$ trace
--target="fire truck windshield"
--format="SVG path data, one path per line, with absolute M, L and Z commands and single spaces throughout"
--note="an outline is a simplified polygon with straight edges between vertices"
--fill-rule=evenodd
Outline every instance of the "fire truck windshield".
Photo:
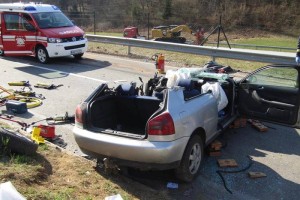
M 41 13 L 34 13 L 32 14 L 39 27 L 39 28 L 44 29 L 51 28 L 70 27 L 75 25 L 61 12 L 43 12 Z

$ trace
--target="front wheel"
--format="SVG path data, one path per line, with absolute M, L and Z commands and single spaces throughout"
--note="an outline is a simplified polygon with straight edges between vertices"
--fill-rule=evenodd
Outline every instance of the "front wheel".
M 193 135 L 187 145 L 180 164 L 179 168 L 176 169 L 176 175 L 179 180 L 186 182 L 190 182 L 197 176 L 199 172 L 200 166 L 203 156 L 203 143 L 201 137 L 198 135 Z
M 38 48 L 37 46 L 36 55 L 36 56 L 39 62 L 43 64 L 44 64 L 48 63 L 50 58 L 49 57 L 47 50 L 46 51 L 45 47 L 39 46 Z
M 75 59 L 82 59 L 83 53 L 79 54 L 73 55 Z
M 0 49 L 0 56 L 4 56 L 4 50 Z

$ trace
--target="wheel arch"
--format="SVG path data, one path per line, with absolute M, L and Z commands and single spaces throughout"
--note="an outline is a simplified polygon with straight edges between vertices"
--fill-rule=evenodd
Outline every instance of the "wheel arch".
M 184 153 L 184 152 L 188 145 L 190 141 L 193 137 L 195 135 L 201 136 L 200 137 L 203 144 L 203 149 L 206 145 L 206 134 L 205 130 L 201 127 L 199 127 L 195 129 L 190 136 L 189 139 L 186 144 L 184 148 L 184 151 L 182 152 L 181 159 L 181 161 Z
M 198 127 L 198 128 L 194 130 L 190 137 L 191 138 L 195 135 L 201 136 L 200 137 L 203 143 L 203 146 L 205 146 L 206 142 L 206 134 L 205 130 L 201 127 Z
M 46 46 L 41 43 L 37 43 L 34 47 L 34 53 L 36 56 L 36 51 L 38 48 L 39 47 L 44 47 L 46 50 Z

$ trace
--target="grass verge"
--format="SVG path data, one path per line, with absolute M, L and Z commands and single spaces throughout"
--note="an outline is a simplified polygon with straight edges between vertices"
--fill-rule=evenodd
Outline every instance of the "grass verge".
M 40 145 L 35 156 L 11 155 L 0 154 L 0 183 L 10 181 L 18 191 L 28 200 L 39 199 L 49 199 L 53 200 L 76 199 L 80 200 L 103 199 L 108 196 L 120 194 L 124 200 L 137 199 L 166 199 L 163 193 L 156 191 L 117 174 L 106 173 L 95 169 L 95 162 L 76 156 L 50 144 Z M 1 126 L 9 127 L 7 124 L 0 123 Z

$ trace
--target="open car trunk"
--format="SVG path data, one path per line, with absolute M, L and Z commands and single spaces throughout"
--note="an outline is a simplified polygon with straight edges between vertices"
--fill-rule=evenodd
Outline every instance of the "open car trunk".
M 147 122 L 150 117 L 160 108 L 159 104 L 163 101 L 155 97 L 145 96 L 126 96 L 110 95 L 108 96 L 104 96 L 93 101 L 90 105 L 91 121 L 93 128 L 97 131 L 106 132 L 112 134 L 122 135 L 127 136 L 136 137 L 140 138 L 145 136 L 145 131 Z

